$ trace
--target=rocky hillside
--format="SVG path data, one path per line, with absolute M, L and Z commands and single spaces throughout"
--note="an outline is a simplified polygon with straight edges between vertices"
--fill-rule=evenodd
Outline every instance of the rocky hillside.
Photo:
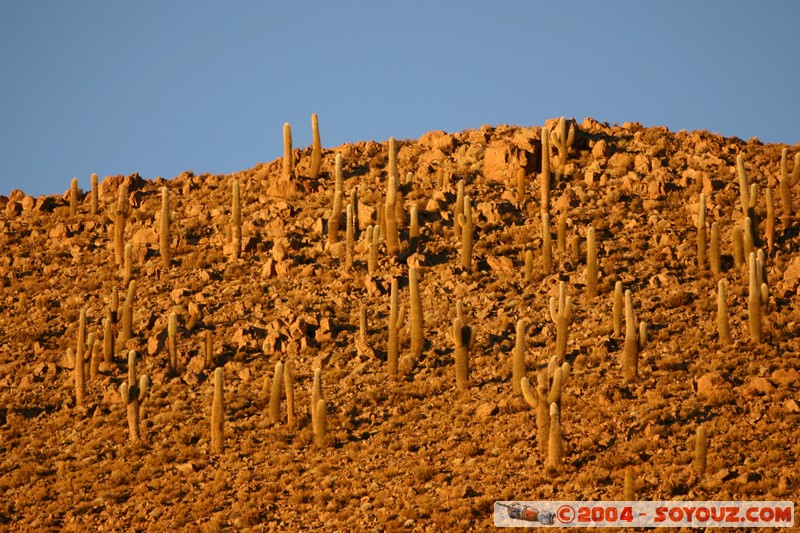
M 284 169 L 283 158 L 233 175 L 182 174 L 170 180 L 111 175 L 99 182 L 96 213 L 91 192 L 38 198 L 16 191 L 0 199 L 0 504 L 0 524 L 13 530 L 342 530 L 487 530 L 494 500 L 623 500 L 623 479 L 628 471 L 638 499 L 762 500 L 800 499 L 800 337 L 800 231 L 786 189 L 798 206 L 798 145 L 791 147 L 629 123 L 611 126 L 588 118 L 581 123 L 548 121 L 544 144 L 542 127 L 496 127 L 396 141 L 396 158 L 387 143 L 365 142 L 324 149 L 316 178 L 311 148 L 292 151 L 293 168 Z M 633 333 L 643 323 L 647 339 L 629 338 L 614 312 L 617 281 L 631 293 Z M 222 441 L 211 446 L 215 367 L 224 373 Z M 285 393 L 269 407 L 275 366 L 293 374 L 293 421 Z M 138 381 L 119 391 L 128 378 L 128 352 L 135 351 L 138 373 L 150 379 L 137 412 Z M 550 441 L 548 403 L 560 410 L 561 458 Z M 718 281 L 723 280 L 731 339 L 719 334 Z M 311 425 L 312 383 L 320 368 L 322 408 Z M 709 441 L 704 470 L 696 459 L 696 434 L 701 426 Z M 345 210 L 356 190 L 352 247 L 347 243 Z M 342 200 L 335 206 L 335 154 L 342 155 Z M 413 306 L 408 274 L 416 268 L 422 315 Z M 512 374 L 519 319 L 524 368 Z M 456 357 L 469 360 L 468 381 L 456 382 Z M 595 282 L 586 238 L 594 231 L 597 271 Z M 234 181 L 240 188 L 241 227 L 234 222 Z M 138 413 L 140 440 L 133 443 L 127 417 Z M 549 202 L 542 202 L 542 184 L 549 167 Z M 398 307 L 390 310 L 391 286 L 396 278 Z M 472 254 L 463 250 L 472 217 Z M 532 389 L 532 407 L 520 391 L 529 381 Z M 569 301 L 555 302 L 561 281 Z M 412 230 L 412 207 L 416 207 L 419 234 Z M 763 258 L 749 269 L 749 250 Z M 469 200 L 458 202 L 459 182 Z M 789 149 L 782 177 L 782 149 Z

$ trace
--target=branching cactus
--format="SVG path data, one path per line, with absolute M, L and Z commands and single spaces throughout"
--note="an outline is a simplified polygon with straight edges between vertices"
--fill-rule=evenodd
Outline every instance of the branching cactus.
M 168 318 L 168 370 L 171 375 L 177 375 L 178 369 L 177 336 L 177 313 L 171 312 Z
M 137 376 L 136 363 L 136 353 L 133 349 L 128 352 L 128 374 L 127 383 L 123 382 L 120 386 L 120 394 L 123 401 L 127 407 L 127 415 L 130 439 L 134 444 L 140 441 L 140 411 L 141 405 L 149 389 L 150 381 L 147 375 Z
M 624 307 L 624 296 L 622 282 L 620 281 L 616 281 L 613 296 L 612 316 L 613 320 L 613 327 L 614 335 L 618 337 L 622 335 Z
M 473 335 L 472 328 L 464 323 L 463 315 L 456 318 L 450 331 L 455 350 L 454 352 L 456 379 L 457 389 L 466 391 L 469 387 L 469 376 L 470 372 L 469 363 L 469 352 L 473 343 Z
M 541 199 L 541 203 L 540 207 L 542 212 L 548 213 L 550 206 L 550 151 L 549 144 L 550 132 L 546 126 L 541 129 L 542 156 L 540 180 Z
M 98 183 L 98 175 L 95 173 L 91 173 L 91 188 L 92 192 L 91 201 L 91 214 L 93 215 L 97 214 L 99 208 Z
M 547 213 L 542 213 L 542 251 L 543 271 L 545 275 L 550 275 L 553 271 L 552 244 L 552 240 L 550 219 L 550 215 Z
M 161 190 L 162 192 L 162 204 L 160 218 L 160 223 L 159 242 L 161 259 L 163 267 L 169 267 L 171 258 L 170 245 L 171 236 L 170 233 L 170 213 L 169 190 L 165 185 Z
M 546 457 L 550 423 L 549 406 L 547 402 L 547 376 L 543 373 L 538 376 L 536 392 L 532 390 L 528 377 L 523 377 L 520 381 L 520 387 L 523 396 L 527 403 L 534 409 L 536 414 L 537 436 L 537 441 L 539 450 L 542 455 Z
M 78 203 L 78 194 L 79 196 L 78 187 L 78 179 L 74 176 L 71 181 L 70 194 L 70 216 L 73 217 L 77 215 Z
M 454 236 L 456 240 L 461 240 L 462 230 L 458 217 L 464 213 L 465 186 L 463 178 L 457 184 L 456 200 L 454 205 L 453 220 L 453 224 Z
M 234 260 L 239 259 L 241 255 L 242 245 L 242 226 L 241 209 L 240 186 L 238 180 L 232 181 L 232 200 L 231 223 L 231 236 L 232 240 L 231 257 Z
M 550 423 L 548 443 L 547 458 L 546 465 L 551 469 L 556 470 L 561 466 L 563 458 L 562 430 L 560 416 L 560 409 L 559 405 L 555 403 L 550 403 Z
M 386 231 L 385 239 L 388 253 L 392 255 L 397 255 L 400 251 L 400 242 L 396 208 L 397 200 L 397 177 L 390 174 L 387 183 L 387 192 L 384 210 L 384 216 Z
M 722 267 L 720 241 L 718 222 L 714 221 L 711 226 L 710 249 L 709 260 L 712 273 L 715 277 L 721 276 Z
M 625 338 L 623 350 L 623 370 L 625 381 L 629 383 L 635 381 L 638 377 L 638 367 L 639 351 L 645 348 L 647 336 L 645 322 L 640 322 L 638 329 L 638 335 L 632 300 L 632 295 L 630 290 L 625 290 Z
M 572 320 L 572 298 L 566 295 L 566 284 L 562 280 L 559 284 L 559 297 L 550 297 L 550 315 L 556 327 L 556 334 L 557 334 L 555 355 L 559 364 L 564 361 L 568 342 L 568 332 L 569 326 Z
M 697 265 L 700 270 L 705 268 L 707 256 L 707 239 L 706 216 L 706 198 L 704 193 L 700 193 L 699 210 L 697 226 Z
M 322 158 L 322 149 L 320 137 L 318 118 L 317 114 L 315 113 L 311 115 L 312 129 L 312 149 L 311 160 L 310 177 L 313 179 L 317 179 L 320 173 Z
M 471 270 L 472 266 L 473 244 L 473 218 L 471 206 L 471 200 L 469 196 L 464 197 L 464 213 L 458 216 L 458 222 L 462 229 L 461 266 L 466 270 Z
M 269 405 L 269 419 L 271 424 L 277 424 L 280 418 L 280 407 L 282 395 L 282 388 L 284 385 L 284 366 L 282 362 L 278 362 L 275 366 L 270 392 Z
M 335 162 L 335 180 L 334 197 L 331 216 L 328 222 L 328 230 L 329 244 L 332 245 L 339 242 L 339 228 L 343 206 L 343 197 L 344 193 L 343 186 L 343 176 L 342 167 L 343 163 L 341 154 L 337 152 Z
M 515 394 L 521 393 L 521 381 L 526 375 L 527 371 L 525 359 L 525 336 L 527 324 L 526 319 L 519 319 L 516 324 L 516 328 L 515 345 L 512 357 L 512 389 Z
M 782 149 L 781 165 L 780 194 L 781 198 L 783 215 L 788 219 L 793 215 L 793 210 L 791 190 L 800 180 L 800 152 L 796 153 L 794 157 L 794 165 L 792 173 L 790 177 L 788 170 L 788 148 Z
M 697 428 L 695 441 L 694 462 L 694 466 L 698 477 L 702 477 L 705 473 L 707 461 L 707 453 L 708 443 L 707 432 L 704 426 L 702 425 Z
M 212 404 L 211 423 L 211 452 L 217 454 L 222 453 L 224 446 L 224 371 L 222 367 L 216 367 L 214 374 L 214 384 Z
M 719 280 L 718 284 L 717 307 L 717 329 L 720 343 L 724 345 L 729 345 L 732 341 L 730 330 L 729 314 L 727 302 L 726 290 L 724 280 Z
M 286 181 L 290 180 L 293 174 L 294 168 L 292 149 L 292 134 L 290 125 L 288 122 L 283 125 L 283 139 L 284 153 L 282 163 L 282 179 Z
M 598 263 L 597 256 L 596 233 L 593 226 L 587 227 L 587 252 L 586 275 L 586 294 L 588 298 L 593 298 L 597 296 L 598 292 Z
M 129 284 L 126 299 L 123 307 L 122 314 L 120 341 L 123 346 L 133 337 L 133 306 L 137 285 L 135 280 L 132 280 Z
M 559 120 L 558 126 L 550 134 L 552 144 L 558 149 L 560 167 L 563 169 L 566 164 L 568 155 L 568 151 L 573 145 L 575 137 L 575 129 L 574 124 L 570 124 L 569 129 L 567 129 L 567 123 L 566 118 L 562 116 Z

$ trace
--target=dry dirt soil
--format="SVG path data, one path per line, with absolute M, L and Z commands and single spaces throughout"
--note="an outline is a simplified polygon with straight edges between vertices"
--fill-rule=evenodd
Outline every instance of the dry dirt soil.
M 294 150 L 295 170 L 290 180 L 281 177 L 282 159 L 231 175 L 183 174 L 169 180 L 119 176 L 101 178 L 99 212 L 92 215 L 88 179 L 75 215 L 70 215 L 69 195 L 32 198 L 14 190 L 0 208 L 0 528 L 31 531 L 188 530 L 488 530 L 495 500 L 623 500 L 623 471 L 630 466 L 638 499 L 800 500 L 800 377 L 798 216 L 784 215 L 779 189 L 782 148 L 789 148 L 789 174 L 799 148 L 635 124 L 609 125 L 587 118 L 580 124 L 564 165 L 552 144 L 553 271 L 543 272 L 540 205 L 541 127 L 489 127 L 452 134 L 432 131 L 418 140 L 397 140 L 397 159 L 406 215 L 401 230 L 403 250 L 393 257 L 381 246 L 376 274 L 368 275 L 365 236 L 387 194 L 388 143 L 362 142 L 324 150 L 320 177 L 308 178 L 312 149 Z M 538 444 L 535 412 L 511 386 L 511 361 L 517 319 L 527 319 L 526 369 L 532 384 L 554 354 L 556 331 L 547 306 L 562 279 L 574 303 L 566 356 L 572 367 L 562 389 L 563 463 L 548 469 Z M 122 182 L 127 183 L 125 242 L 132 243 L 133 278 L 137 281 L 131 341 L 116 344 L 111 362 L 96 364 L 83 406 L 76 406 L 73 364 L 65 354 L 77 349 L 79 314 L 85 309 L 97 362 L 103 358 L 103 319 L 108 316 L 114 287 L 124 301 L 123 270 L 115 263 L 112 216 Z M 762 307 L 763 342 L 753 343 L 748 327 L 748 270 L 734 264 L 732 234 L 743 222 L 735 158 L 741 153 L 749 182 L 757 185 L 758 244 L 765 252 L 769 297 Z M 386 373 L 390 280 L 399 278 L 401 307 L 408 308 L 408 265 L 418 265 L 424 315 L 424 351 L 414 367 L 393 380 Z M 640 354 L 638 379 L 626 382 L 621 365 L 623 338 L 613 332 L 612 297 L 616 280 L 632 292 L 635 316 L 648 324 L 650 338 Z M 343 154 L 344 199 L 357 187 L 358 223 L 354 266 L 346 268 L 343 228 L 338 245 L 328 243 L 336 152 Z M 152 385 L 141 407 L 141 443 L 131 444 L 119 386 L 126 379 L 128 350 L 134 349 Z M 284 399 L 279 423 L 270 423 L 265 392 L 277 361 L 294 364 L 296 421 L 288 426 Z M 474 333 L 469 390 L 457 390 L 450 332 L 458 299 Z M 697 265 L 697 225 L 700 193 L 706 197 L 708 224 L 719 223 L 723 273 Z M 475 225 L 473 267 L 461 267 L 461 242 L 454 237 L 453 213 L 459 179 L 472 200 Z M 214 366 L 224 368 L 224 450 L 212 453 L 210 431 Z M 329 430 L 323 447 L 315 444 L 309 413 L 312 377 L 320 366 Z M 586 296 L 585 238 L 588 225 L 596 229 L 600 276 L 598 296 Z M 230 258 L 232 181 L 241 183 L 243 252 L 238 260 Z M 172 261 L 162 266 L 159 248 L 161 186 L 170 189 Z M 725 278 L 733 343 L 722 345 L 717 334 L 717 282 Z M 167 372 L 167 325 L 170 312 L 178 314 L 178 372 Z M 703 424 L 709 440 L 706 472 L 700 476 L 694 466 L 695 434 Z M 418 206 L 422 241 L 414 255 L 406 249 L 410 205 Z M 770 248 L 766 196 L 771 187 L 777 219 Z M 565 215 L 568 245 L 558 249 L 554 221 Z M 401 325 L 401 356 L 409 352 L 409 318 Z M 525 250 L 534 252 L 533 279 L 524 280 Z M 359 340 L 359 308 L 364 303 L 367 315 L 366 339 Z M 213 362 L 205 364 L 205 334 L 212 333 Z M 526 177 L 524 198 L 516 188 L 521 167 Z

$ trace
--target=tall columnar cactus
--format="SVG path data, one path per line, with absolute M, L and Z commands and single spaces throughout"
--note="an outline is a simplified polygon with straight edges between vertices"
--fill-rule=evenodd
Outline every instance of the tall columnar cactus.
M 380 242 L 380 227 L 376 225 L 367 227 L 366 235 L 368 250 L 368 273 L 373 276 L 376 273 L 378 264 L 378 249 Z
M 393 278 L 391 283 L 390 304 L 390 311 L 388 323 L 388 345 L 387 352 L 388 372 L 390 377 L 396 376 L 398 372 L 399 342 L 399 326 L 398 322 L 399 314 L 399 295 L 398 282 L 397 278 Z
M 348 269 L 352 269 L 354 264 L 355 242 L 354 217 L 352 204 L 348 204 L 346 211 L 346 229 L 345 252 L 345 264 Z
M 282 388 L 284 384 L 284 366 L 282 362 L 278 362 L 275 366 L 270 392 L 269 405 L 269 419 L 271 424 L 275 424 L 278 423 L 280 416 L 280 406 L 282 394 Z
M 527 249 L 524 254 L 524 268 L 523 272 L 524 280 L 527 284 L 528 283 L 532 282 L 534 278 L 534 259 L 533 250 Z
M 638 378 L 638 367 L 639 351 L 645 347 L 646 343 L 646 323 L 640 322 L 638 329 L 638 335 L 632 300 L 632 295 L 630 290 L 625 290 L 625 338 L 623 350 L 623 371 L 626 382 L 630 383 L 634 381 Z
M 424 323 L 422 303 L 419 286 L 419 276 L 417 266 L 409 267 L 410 318 L 411 338 L 411 347 L 410 345 L 411 356 L 414 362 L 418 361 L 422 354 L 424 346 Z
M 707 455 L 708 441 L 706 428 L 702 425 L 697 428 L 695 441 L 694 460 L 694 466 L 698 477 L 702 477 L 705 473 L 707 461 Z
M 283 376 L 284 380 L 284 388 L 286 397 L 287 417 L 287 424 L 291 429 L 295 424 L 295 408 L 294 385 L 294 365 L 292 360 L 290 358 L 284 366 Z
M 531 385 L 527 377 L 523 377 L 520 381 L 520 386 L 523 396 L 528 404 L 534 409 L 536 414 L 537 436 L 537 441 L 539 450 L 542 455 L 546 457 L 548 444 L 550 423 L 549 405 L 547 401 L 548 394 L 547 389 L 547 377 L 544 373 L 538 374 L 536 393 L 531 389 Z
M 596 233 L 593 226 L 587 227 L 587 252 L 586 275 L 586 294 L 588 298 L 593 298 L 597 296 L 598 292 L 598 263 L 597 256 Z
M 205 330 L 204 355 L 204 368 L 209 369 L 213 367 L 215 362 L 214 356 L 213 334 L 210 328 Z
M 99 372 L 99 368 L 100 360 L 99 353 L 96 353 L 95 347 L 96 349 L 95 334 L 92 332 L 87 335 L 87 345 L 86 349 L 88 364 L 90 371 L 90 380 L 92 381 L 96 380 Z
M 747 217 L 744 221 L 743 243 L 744 257 L 747 258 L 755 249 L 755 229 L 753 223 L 753 219 Z
M 115 343 L 113 323 L 109 315 L 102 321 L 103 331 L 103 350 L 104 362 L 107 364 L 112 364 L 114 357 L 114 347 Z
M 542 212 L 548 213 L 550 208 L 550 151 L 549 144 L 550 132 L 546 126 L 541 129 L 542 156 L 540 180 L 541 200 L 540 208 Z
M 76 350 L 72 358 L 74 362 L 74 377 L 75 387 L 76 407 L 82 407 L 85 402 L 86 393 L 85 358 L 86 332 L 86 309 L 80 311 L 79 319 L 78 334 Z M 70 356 L 70 351 L 68 351 L 68 359 Z
M 354 234 L 357 238 L 360 231 L 359 218 L 359 204 L 358 187 L 355 185 L 351 191 L 349 205 L 351 206 L 353 214 L 353 222 Z
M 471 198 L 465 195 L 464 202 L 464 212 L 458 216 L 458 222 L 462 229 L 461 266 L 466 270 L 471 270 L 472 266 L 473 244 L 473 218 L 471 204 Z
M 133 307 L 137 285 L 135 280 L 132 280 L 129 284 L 126 298 L 122 312 L 120 341 L 123 346 L 133 337 Z
M 524 166 L 520 165 L 516 172 L 517 190 L 517 203 L 519 208 L 523 208 L 522 207 L 527 197 L 526 194 L 527 182 L 526 177 L 526 170 Z
M 625 468 L 624 473 L 624 482 L 623 497 L 624 501 L 636 501 L 636 491 L 632 468 L 630 466 Z
M 545 275 L 550 275 L 553 271 L 552 240 L 550 219 L 550 215 L 547 213 L 542 213 L 541 217 L 542 221 L 542 251 L 543 271 Z
M 124 250 L 124 255 L 123 280 L 123 284 L 125 285 L 129 284 L 132 279 L 133 274 L 132 259 L 132 243 L 126 243 Z
M 396 204 L 397 204 L 397 177 L 390 173 L 387 183 L 387 190 L 384 211 L 384 217 L 386 229 L 385 239 L 388 253 L 392 255 L 397 255 L 400 251 L 400 243 Z
M 339 242 L 339 228 L 343 207 L 343 197 L 344 193 L 343 184 L 343 173 L 342 168 L 343 162 L 341 153 L 337 153 L 335 160 L 335 182 L 334 195 L 331 216 L 328 222 L 328 230 L 329 244 L 332 245 Z
M 282 163 L 282 172 L 281 176 L 283 180 L 287 181 L 291 179 L 294 171 L 294 167 L 292 149 L 292 134 L 290 125 L 288 122 L 283 125 L 283 139 L 284 153 Z
M 95 173 L 91 173 L 91 191 L 92 189 L 91 198 L 91 214 L 93 215 L 97 214 L 99 208 L 98 175 Z
M 624 307 L 624 299 L 623 286 L 621 281 L 616 281 L 613 296 L 612 316 L 613 320 L 613 327 L 614 335 L 618 337 L 622 334 Z
M 749 268 L 749 291 L 748 306 L 749 328 L 751 339 L 754 343 L 761 343 L 762 338 L 761 319 L 761 307 L 767 303 L 768 295 L 768 286 L 762 281 L 759 270 L 756 253 L 750 253 L 748 262 Z
M 236 260 L 240 258 L 242 249 L 242 225 L 241 208 L 240 183 L 235 179 L 232 183 L 232 200 L 231 223 L 231 236 L 232 242 L 231 255 L 231 259 Z
M 397 162 L 397 153 L 396 142 L 394 137 L 390 137 L 388 141 L 388 176 L 395 176 L 395 178 L 399 178 L 399 174 Z
M 461 240 L 462 230 L 458 217 L 464 213 L 465 186 L 463 178 L 457 184 L 456 201 L 454 205 L 453 220 L 453 224 L 454 236 L 456 240 Z
M 420 231 L 418 215 L 418 209 L 416 205 L 412 205 L 410 209 L 409 243 L 408 250 L 411 255 L 419 251 L 420 239 Z
M 77 177 L 73 177 L 71 181 L 70 194 L 70 216 L 72 217 L 76 216 L 78 207 L 78 181 Z
M 168 315 L 168 369 L 170 374 L 177 374 L 178 370 L 177 335 L 177 328 L 178 324 L 177 319 L 177 314 L 173 312 Z
M 163 267 L 169 267 L 171 258 L 170 243 L 171 239 L 170 230 L 170 213 L 169 190 L 165 185 L 161 190 L 162 194 L 162 202 L 160 218 L 159 244 L 162 263 Z
M 736 166 L 740 189 L 740 200 L 743 216 L 750 219 L 750 229 L 752 233 L 752 241 L 757 247 L 760 243 L 757 233 L 758 221 L 755 209 L 757 202 L 757 185 L 749 183 L 745 171 L 743 154 L 738 154 L 736 162 Z M 750 252 L 745 250 L 746 254 Z
M 720 343 L 724 345 L 729 345 L 732 341 L 730 330 L 729 313 L 727 303 L 726 290 L 724 280 L 719 280 L 718 284 L 717 307 L 717 330 Z
M 733 250 L 732 254 L 735 268 L 740 268 L 745 263 L 744 242 L 744 233 L 741 227 L 736 226 L 733 230 L 732 235 L 732 240 Z
M 555 403 L 550 403 L 550 423 L 546 465 L 551 469 L 558 469 L 561 465 L 563 458 L 562 430 L 561 426 L 559 405 Z
M 765 193 L 766 209 L 766 241 L 768 250 L 771 252 L 774 245 L 775 221 L 775 214 L 773 196 L 772 188 L 767 188 Z
M 112 288 L 110 307 L 109 305 L 109 317 L 113 325 L 117 325 L 120 320 L 119 311 L 119 290 L 116 286 Z
M 455 350 L 454 353 L 455 364 L 456 382 L 458 390 L 467 390 L 469 386 L 470 363 L 469 362 L 469 352 L 473 342 L 473 335 L 472 328 L 464 323 L 463 316 L 456 318 L 450 331 Z
M 324 399 L 320 399 L 315 406 L 315 422 L 313 428 L 315 445 L 319 448 L 324 448 L 327 443 L 328 426 L 327 413 L 327 406 Z
M 780 193 L 782 205 L 782 210 L 784 217 L 788 218 L 793 215 L 793 210 L 791 190 L 800 180 L 800 152 L 796 153 L 794 157 L 794 168 L 790 177 L 788 170 L 788 148 L 782 149 L 781 166 Z
M 122 267 L 124 250 L 124 238 L 125 226 L 128 215 L 129 208 L 128 197 L 128 193 L 126 185 L 124 183 L 119 186 L 118 200 L 114 211 L 111 216 L 114 223 L 114 240 L 115 264 Z
M 550 315 L 556 327 L 556 334 L 557 334 L 555 355 L 559 364 L 564 361 L 568 342 L 568 331 L 572 318 L 572 298 L 566 295 L 566 284 L 562 280 L 559 284 L 559 297 L 550 297 L 550 303 L 549 307 Z
M 706 198 L 704 193 L 700 193 L 699 210 L 697 226 L 697 265 L 700 270 L 705 268 L 707 256 L 707 238 L 706 215 Z
M 322 368 L 315 368 L 312 384 L 310 410 L 312 429 L 316 428 L 317 420 L 317 411 L 316 407 L 318 403 L 322 398 Z
M 527 371 L 525 359 L 525 334 L 527 323 L 525 319 L 519 319 L 516 324 L 516 328 L 515 345 L 512 358 L 512 389 L 515 394 L 521 393 L 521 381 L 525 376 Z
M 367 336 L 367 308 L 366 304 L 362 302 L 359 309 L 359 341 L 364 344 L 366 344 Z
M 211 452 L 217 454 L 222 453 L 224 446 L 224 373 L 223 367 L 216 367 L 214 374 L 214 383 L 211 418 Z
M 722 269 L 721 253 L 719 229 L 718 223 L 714 221 L 711 226 L 710 246 L 709 253 L 709 261 L 712 274 L 716 277 L 720 276 Z
M 566 118 L 561 116 L 558 125 L 550 134 L 552 144 L 558 149 L 559 155 L 559 162 L 562 169 L 566 164 L 568 155 L 568 151 L 573 145 L 575 137 L 575 129 L 574 124 L 570 124 L 569 129 L 567 129 L 567 123 Z
M 319 176 L 322 160 L 322 149 L 320 137 L 318 118 L 317 114 L 315 113 L 311 115 L 312 129 L 312 150 L 311 159 L 310 178 L 317 179 Z
M 127 416 L 130 438 L 131 442 L 136 443 L 140 441 L 140 411 L 141 405 L 149 389 L 150 381 L 147 375 L 137 376 L 136 363 L 136 353 L 133 349 L 128 352 L 128 372 L 127 383 L 123 382 L 120 386 L 120 394 L 123 401 L 127 407 Z
M 557 243 L 556 248 L 559 254 L 563 256 L 566 252 L 566 214 L 562 212 L 558 216 L 556 225 Z

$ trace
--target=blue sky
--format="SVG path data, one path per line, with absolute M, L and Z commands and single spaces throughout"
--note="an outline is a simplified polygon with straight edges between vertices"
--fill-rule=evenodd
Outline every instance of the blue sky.
M 64 193 L 74 175 L 87 190 L 90 173 L 174 177 L 184 170 L 227 174 L 282 155 L 282 123 L 292 123 L 295 147 L 311 144 L 310 115 L 318 112 L 323 146 L 389 137 L 414 138 L 431 129 L 458 131 L 486 124 L 542 125 L 547 117 L 569 116 L 611 122 L 635 121 L 677 130 L 705 129 L 725 135 L 791 144 L 800 143 L 800 1 L 597 1 L 545 2 L 413 1 L 295 2 L 181 0 L 124 2 L 120 1 L 0 0 L 0 195 L 18 187 L 31 195 Z

